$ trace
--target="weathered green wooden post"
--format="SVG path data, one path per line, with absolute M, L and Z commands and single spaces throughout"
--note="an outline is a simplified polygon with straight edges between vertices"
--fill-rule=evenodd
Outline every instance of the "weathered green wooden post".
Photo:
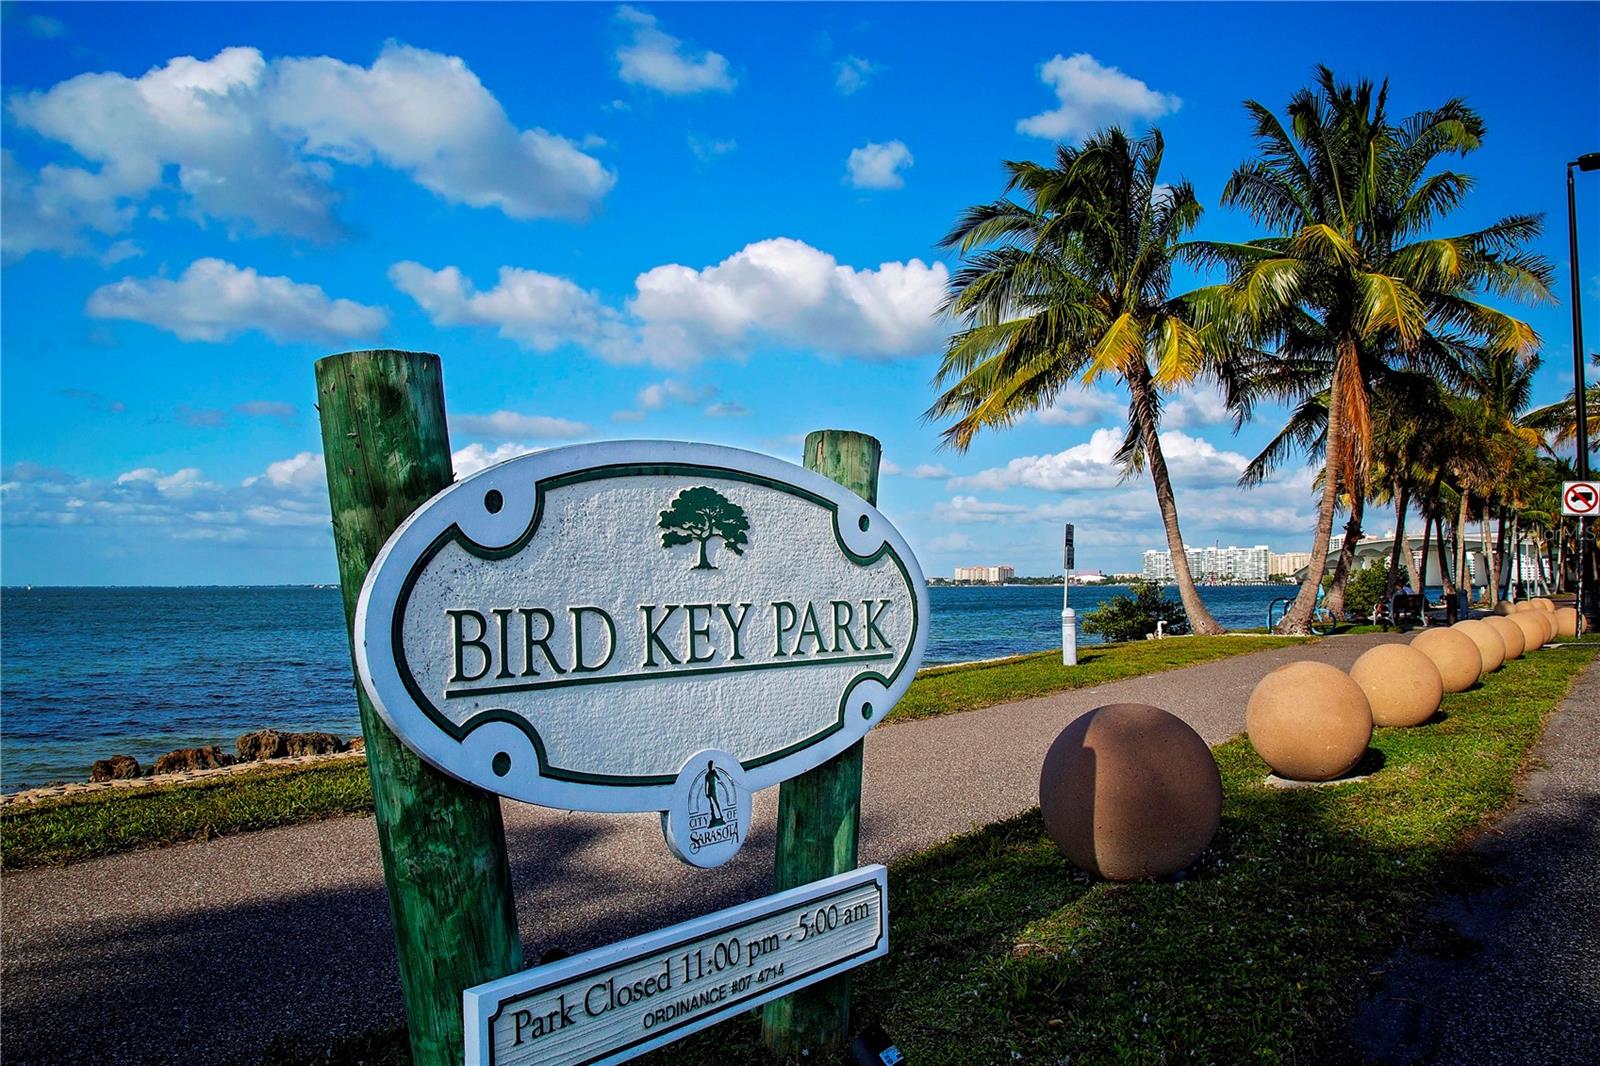
M 401 743 L 376 713 L 359 683 L 357 692 L 408 1021 L 412 1059 L 418 1066 L 459 1063 L 464 1059 L 462 990 L 521 969 L 521 952 L 498 798 L 432 769 Z M 433 354 L 379 350 L 344 353 L 317 361 L 315 371 L 335 543 L 348 629 L 369 567 L 389 535 L 412 511 L 452 481 L 440 362 Z
M 775 892 L 854 869 L 857 865 L 863 746 L 859 741 L 836 757 L 780 786 L 774 881 Z M 849 974 L 843 974 L 767 1004 L 763 1010 L 763 1038 L 770 1049 L 785 1056 L 841 1046 L 849 1037 Z M 875 438 L 854 431 L 825 430 L 809 433 L 804 444 L 804 466 L 830 478 L 876 505 L 881 446 Z

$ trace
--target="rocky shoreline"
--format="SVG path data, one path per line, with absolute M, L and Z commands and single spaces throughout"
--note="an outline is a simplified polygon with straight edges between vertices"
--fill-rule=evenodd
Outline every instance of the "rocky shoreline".
M 365 758 L 363 737 L 345 739 L 331 733 L 315 732 L 302 733 L 265 729 L 241 735 L 235 743 L 236 756 L 226 753 L 217 745 L 181 749 L 161 755 L 150 768 L 145 768 L 131 755 L 117 755 L 93 763 L 88 782 L 58 783 L 0 796 L 0 806 L 34 802 L 44 799 L 118 789 L 152 787 L 279 768 L 298 768 L 322 763 Z

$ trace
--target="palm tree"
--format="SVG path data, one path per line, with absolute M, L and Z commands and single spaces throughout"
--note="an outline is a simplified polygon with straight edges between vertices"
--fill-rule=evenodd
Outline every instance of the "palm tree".
M 1576 385 L 1562 401 L 1528 411 L 1520 421 L 1523 425 L 1551 436 L 1551 445 L 1558 447 L 1575 440 L 1577 433 L 1577 421 L 1575 407 Z M 1585 388 L 1585 408 L 1588 438 L 1592 442 L 1600 440 L 1600 381 Z M 1593 353 L 1590 359 L 1600 372 L 1600 353 Z
M 942 434 L 944 443 L 964 452 L 979 431 L 1009 426 L 1026 413 L 1049 405 L 1066 387 L 1110 374 L 1119 378 L 1129 393 L 1128 429 L 1117 458 L 1126 476 L 1147 468 L 1153 481 L 1182 602 L 1195 634 L 1224 632 L 1202 603 L 1188 566 L 1171 480 L 1158 436 L 1163 388 L 1192 379 L 1218 351 L 1221 329 L 1193 327 L 1186 303 L 1169 295 L 1173 257 L 1203 211 L 1187 181 L 1165 187 L 1158 181 L 1164 142 L 1156 130 L 1136 140 L 1114 127 L 1090 137 L 1081 148 L 1059 145 L 1053 167 L 1024 161 L 1005 163 L 1009 178 L 1003 198 L 965 210 L 941 245 L 958 249 L 966 259 L 952 279 L 946 307 L 964 326 L 951 337 L 934 383 L 943 390 L 927 412 L 928 419 L 955 418 Z
M 1258 338 L 1271 338 L 1279 358 L 1324 368 L 1307 393 L 1326 392 L 1325 467 L 1307 581 L 1281 625 L 1286 632 L 1307 631 L 1340 493 L 1364 494 L 1372 428 L 1370 408 L 1374 385 L 1385 369 L 1408 368 L 1453 383 L 1466 345 L 1479 342 L 1504 351 L 1530 352 L 1538 340 L 1531 326 L 1480 301 L 1486 293 L 1522 299 L 1549 298 L 1550 267 L 1542 257 L 1522 249 L 1542 229 L 1539 216 L 1511 215 L 1482 230 L 1448 238 L 1426 236 L 1435 221 L 1458 206 L 1473 182 L 1465 174 L 1429 170 L 1443 155 L 1468 153 L 1480 145 L 1484 123 L 1465 103 L 1456 99 L 1395 124 L 1387 115 L 1387 86 L 1340 84 L 1328 68 L 1317 68 L 1315 87 L 1298 91 L 1287 106 L 1288 126 L 1255 100 L 1245 104 L 1253 119 L 1258 156 L 1237 168 L 1224 189 L 1223 203 L 1242 207 L 1274 235 L 1244 243 L 1195 242 L 1196 253 L 1229 269 L 1230 282 L 1198 295 L 1203 308 L 1251 320 Z

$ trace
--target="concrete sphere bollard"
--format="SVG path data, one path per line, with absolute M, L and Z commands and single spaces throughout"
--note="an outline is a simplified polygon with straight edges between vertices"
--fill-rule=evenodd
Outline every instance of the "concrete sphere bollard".
M 1493 627 L 1503 640 L 1506 650 L 1505 661 L 1519 659 L 1526 651 L 1526 638 L 1521 628 L 1512 621 L 1512 616 L 1495 616 L 1484 619 L 1485 623 Z
M 1420 724 L 1430 718 L 1439 707 L 1443 693 L 1443 681 L 1440 671 L 1429 656 L 1406 644 L 1383 644 L 1370 649 L 1359 657 L 1350 669 L 1349 675 L 1362 689 L 1369 701 L 1373 725 L 1406 727 Z
M 1543 623 L 1547 631 L 1545 641 L 1546 645 L 1555 640 L 1558 634 L 1558 626 L 1553 607 L 1550 611 L 1542 610 L 1532 613 L 1534 617 Z
M 1578 611 L 1572 607 L 1560 607 L 1554 613 L 1557 629 L 1557 636 L 1561 638 L 1572 638 L 1578 635 Z
M 1523 600 L 1514 603 L 1512 612 L 1513 614 L 1530 612 L 1537 609 L 1531 600 Z
M 1485 674 L 1500 669 L 1506 657 L 1505 642 L 1493 626 L 1481 619 L 1468 619 L 1457 623 L 1453 628 L 1469 636 L 1478 646 L 1482 662 L 1481 672 Z
M 1497 616 L 1507 616 L 1514 613 L 1515 605 L 1509 601 L 1501 599 L 1497 602 L 1493 609 L 1493 614 Z
M 1545 627 L 1543 619 L 1533 611 L 1516 613 L 1510 616 L 1510 620 L 1522 630 L 1526 645 L 1526 651 L 1530 652 L 1543 646 L 1547 641 L 1549 634 Z
M 1445 692 L 1452 693 L 1464 691 L 1477 681 L 1482 671 L 1482 657 L 1477 645 L 1469 636 L 1451 628 L 1432 628 L 1421 631 L 1411 642 L 1411 646 L 1433 660 L 1441 675 Z
M 1210 842 L 1219 825 L 1222 800 L 1221 776 L 1207 744 L 1189 725 L 1163 709 L 1141 704 L 1114 704 L 1093 709 L 1070 723 L 1051 745 L 1043 763 L 1040 780 L 1040 804 L 1047 831 L 1063 854 L 1080 869 L 1112 881 L 1167 876 L 1189 866 Z
M 1548 598 L 1542 597 L 1537 597 L 1529 601 L 1541 610 L 1552 612 L 1556 609 L 1553 601 Z
M 1246 728 L 1250 742 L 1260 757 L 1281 777 L 1309 781 L 1331 780 L 1348 772 L 1364 755 L 1371 737 L 1372 713 L 1363 688 L 1342 671 L 1325 663 L 1302 661 L 1284 665 L 1266 675 L 1255 687 L 1247 703 Z

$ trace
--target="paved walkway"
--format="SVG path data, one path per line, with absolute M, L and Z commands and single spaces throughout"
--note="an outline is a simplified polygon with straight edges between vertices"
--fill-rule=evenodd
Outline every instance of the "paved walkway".
M 1437 902 L 1430 915 L 1439 927 L 1421 944 L 1401 950 L 1389 964 L 1386 989 L 1366 1004 L 1351 1028 L 1351 1039 L 1374 1063 L 1559 1064 L 1600 1064 L 1600 807 L 1600 667 L 1591 665 L 1581 676 L 1534 751 L 1534 768 L 1520 788 L 1515 805 L 1475 842 L 1473 852 L 1484 862 L 1485 878 Z
M 104 1062 L 205 1064 L 254 1060 L 276 1041 L 323 1043 L 333 1034 L 362 1034 L 402 1018 L 384 888 L 372 819 L 350 817 L 7 875 L 3 881 L 3 1053 L 6 1064 Z M 1240 733 L 1247 696 L 1260 677 L 1283 662 L 1314 657 L 1347 668 L 1364 649 L 1395 636 L 1344 636 L 1309 646 L 1280 647 L 1223 661 L 971 712 L 880 728 L 866 738 L 862 861 L 889 861 L 968 829 L 1016 814 L 1037 803 L 1037 773 L 1048 744 L 1068 721 L 1096 705 L 1125 701 L 1154 703 L 1182 716 L 1211 744 Z M 656 815 L 608 816 L 562 813 L 508 802 L 504 811 L 521 927 L 530 960 L 553 946 L 578 951 L 763 894 L 769 891 L 776 788 L 757 796 L 755 827 L 742 853 L 720 871 L 693 871 L 668 857 Z

